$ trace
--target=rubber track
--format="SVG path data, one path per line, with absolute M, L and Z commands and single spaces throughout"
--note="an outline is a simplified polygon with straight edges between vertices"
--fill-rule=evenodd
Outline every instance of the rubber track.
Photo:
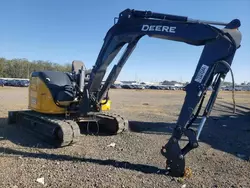
M 50 140 L 53 140 L 53 133 L 48 131 L 52 129 L 58 127 L 62 129 L 63 135 L 63 139 L 59 145 L 58 143 L 51 141 L 54 143 L 49 143 L 51 144 L 57 146 L 55 147 L 60 147 L 67 146 L 73 143 L 77 142 L 78 138 L 80 135 L 80 130 L 76 122 L 65 120 L 63 118 L 57 117 L 52 117 L 44 115 L 31 111 L 23 111 L 18 113 L 24 118 L 28 118 L 35 122 L 46 123 L 46 126 L 49 126 L 47 134 L 43 134 L 43 131 L 40 131 L 38 126 L 38 131 L 36 130 L 29 130 L 39 134 L 39 136 L 43 135 L 45 136 L 44 138 L 49 136 L 50 138 Z M 41 130 L 44 129 L 44 126 L 41 126 Z M 48 133 L 52 133 L 49 135 L 48 134 Z
M 101 113 L 96 115 L 97 117 L 104 118 L 106 117 L 107 118 L 115 120 L 117 123 L 117 131 L 114 133 L 112 134 L 118 134 L 120 133 L 128 130 L 128 124 L 129 124 L 128 120 L 123 117 L 120 115 L 115 113 L 109 112 L 101 112 Z
M 77 143 L 78 142 L 81 135 L 79 125 L 77 124 L 78 123 L 72 120 L 63 120 L 70 125 L 73 132 L 73 137 L 72 144 L 75 143 Z
M 41 139 L 57 147 L 61 147 L 68 146 L 79 141 L 80 135 L 81 135 L 79 125 L 73 120 L 64 119 L 63 117 L 57 116 L 53 117 L 45 115 L 32 111 L 20 111 L 18 113 L 20 117 L 30 119 L 31 122 L 39 122 L 46 125 L 37 126 L 38 129 L 32 129 L 28 127 L 25 127 L 25 123 L 21 126 L 24 127 L 29 131 L 36 134 L 38 136 L 43 138 Z M 117 130 L 116 132 L 112 132 L 112 134 L 118 134 L 127 130 L 128 128 L 128 120 L 127 120 L 120 115 L 115 113 L 107 112 L 101 112 L 94 115 L 99 118 L 110 119 L 113 121 L 115 120 L 116 124 L 115 130 Z M 63 139 L 61 143 L 59 144 L 55 141 L 52 133 L 50 130 L 58 127 L 62 129 L 63 135 Z M 50 137 L 49 140 L 46 138 Z

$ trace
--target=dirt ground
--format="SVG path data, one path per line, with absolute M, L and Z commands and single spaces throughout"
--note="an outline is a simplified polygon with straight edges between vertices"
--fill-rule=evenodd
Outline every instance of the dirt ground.
M 250 187 L 250 100 L 250 92 L 236 92 L 237 114 L 232 114 L 232 92 L 221 92 L 218 97 L 213 112 L 205 125 L 200 137 L 199 148 L 191 151 L 186 157 L 186 167 L 190 167 L 193 173 L 190 178 L 173 178 L 167 175 L 158 173 L 160 169 L 165 169 L 165 159 L 160 153 L 161 147 L 167 143 L 180 111 L 185 95 L 184 91 L 122 90 L 120 89 L 109 91 L 112 99 L 112 110 L 124 115 L 130 122 L 130 131 L 116 136 L 105 136 L 83 135 L 78 143 L 69 147 L 56 149 L 52 149 L 32 135 L 7 124 L 6 119 L 9 110 L 27 109 L 28 97 L 28 88 L 11 88 L 5 87 L 0 89 L 0 187 L 61 187 L 151 187 L 178 187 L 186 188 L 193 187 Z M 44 178 L 44 184 L 37 182 L 37 178 Z M 106 147 L 114 142 L 116 147 Z

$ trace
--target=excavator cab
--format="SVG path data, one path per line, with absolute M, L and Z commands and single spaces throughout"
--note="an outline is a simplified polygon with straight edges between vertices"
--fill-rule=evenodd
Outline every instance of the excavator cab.
M 29 90 L 29 109 L 43 113 L 50 114 L 61 114 L 65 113 L 67 107 L 71 104 L 75 97 L 75 93 L 74 88 L 72 82 L 68 76 L 68 75 L 63 72 L 51 71 L 38 71 L 31 74 Z
M 79 103 L 83 91 L 88 82 L 90 70 L 87 71 L 83 62 L 79 61 L 72 61 L 72 73 L 56 71 L 37 71 L 32 73 L 30 78 L 29 95 L 29 106 L 28 104 L 29 109 L 42 113 L 51 114 L 63 114 L 68 113 L 74 111 L 73 106 Z M 106 111 L 111 109 L 111 101 L 106 99 L 102 100 L 101 106 L 101 110 Z

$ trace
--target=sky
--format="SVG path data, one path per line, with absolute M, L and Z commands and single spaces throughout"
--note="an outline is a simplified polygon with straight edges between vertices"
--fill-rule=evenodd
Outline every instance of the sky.
M 114 22 L 114 17 L 118 17 L 119 13 L 127 8 L 141 10 L 149 10 L 155 12 L 185 16 L 195 19 L 228 22 L 236 18 L 241 20 L 242 43 L 235 56 L 232 67 L 236 83 L 241 83 L 245 81 L 250 82 L 250 0 L 195 0 L 191 1 L 187 0 L 156 0 L 152 1 L 134 0 L 119 1 L 111 0 L 100 1 L 67 0 L 9 0 L 1 2 L 0 21 L 0 56 L 8 59 L 17 58 L 25 58 L 29 60 L 46 60 L 61 64 L 70 63 L 74 60 L 82 60 L 88 68 L 92 68 L 103 44 L 103 40 L 109 28 L 113 26 Z M 119 75 L 118 80 L 125 80 L 154 81 L 173 80 L 185 82 L 191 80 L 204 46 L 194 46 L 184 43 L 152 38 L 144 36 L 140 41 Z M 114 60 L 109 67 L 107 73 L 108 73 L 116 62 Z M 231 76 L 229 73 L 224 81 L 231 81 Z

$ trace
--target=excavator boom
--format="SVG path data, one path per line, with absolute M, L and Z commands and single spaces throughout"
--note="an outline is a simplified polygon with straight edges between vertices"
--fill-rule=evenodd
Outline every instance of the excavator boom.
M 85 114 L 92 111 L 98 106 L 107 93 L 111 85 L 117 78 L 127 60 L 135 48 L 139 40 L 146 35 L 153 38 L 157 38 L 185 43 L 190 45 L 199 46 L 203 45 L 204 48 L 190 83 L 186 88 L 186 97 L 177 121 L 176 126 L 168 143 L 162 148 L 161 152 L 167 159 L 167 166 L 172 176 L 182 176 L 184 172 L 185 162 L 184 157 L 190 150 L 198 147 L 198 138 L 205 122 L 210 113 L 219 90 L 221 81 L 223 81 L 231 66 L 236 50 L 240 47 L 241 39 L 241 34 L 238 29 L 241 25 L 240 20 L 235 19 L 228 23 L 217 22 L 213 21 L 205 21 L 190 19 L 188 17 L 136 10 L 126 9 L 120 13 L 116 23 L 110 28 L 105 37 L 103 45 L 90 75 L 90 79 L 87 86 L 84 90 L 83 101 L 80 105 L 81 112 Z M 194 130 L 189 128 L 198 115 L 207 90 L 212 84 L 213 91 L 204 113 L 203 118 L 198 128 L 198 135 Z M 116 65 L 115 64 L 106 80 L 105 84 L 101 87 L 101 83 L 106 73 L 107 68 L 125 44 L 127 44 L 127 48 Z M 189 143 L 182 149 L 179 147 L 178 142 L 184 133 L 189 138 Z M 220 25 L 225 27 L 220 29 L 212 25 Z
M 158 38 L 186 43 L 192 45 L 206 45 L 198 65 L 203 64 L 202 61 L 208 61 L 212 62 L 231 54 L 227 50 L 229 45 L 235 46 L 239 46 L 239 44 L 232 44 L 234 41 L 228 33 L 222 30 L 208 24 L 198 20 L 188 19 L 187 17 L 153 13 L 149 11 L 140 11 L 127 9 L 120 13 L 118 22 L 111 27 L 104 38 L 104 42 L 96 62 L 92 70 L 88 87 L 89 94 L 97 94 L 99 91 L 101 83 L 106 73 L 107 68 L 124 45 L 128 43 L 128 46 L 117 66 L 117 67 L 122 68 L 129 56 L 131 54 L 140 38 L 146 35 L 150 37 Z M 240 32 L 237 30 L 232 30 L 240 27 L 240 21 L 236 19 L 229 23 L 211 22 L 213 24 L 226 25 L 225 29 L 232 29 L 229 31 L 240 36 Z M 213 45 L 221 49 L 220 51 L 214 49 L 212 46 Z M 100 100 L 102 96 L 96 97 Z M 235 49 L 231 49 L 232 53 Z M 209 60 L 206 56 L 210 56 Z M 110 88 L 105 88 L 103 89 L 107 90 Z

